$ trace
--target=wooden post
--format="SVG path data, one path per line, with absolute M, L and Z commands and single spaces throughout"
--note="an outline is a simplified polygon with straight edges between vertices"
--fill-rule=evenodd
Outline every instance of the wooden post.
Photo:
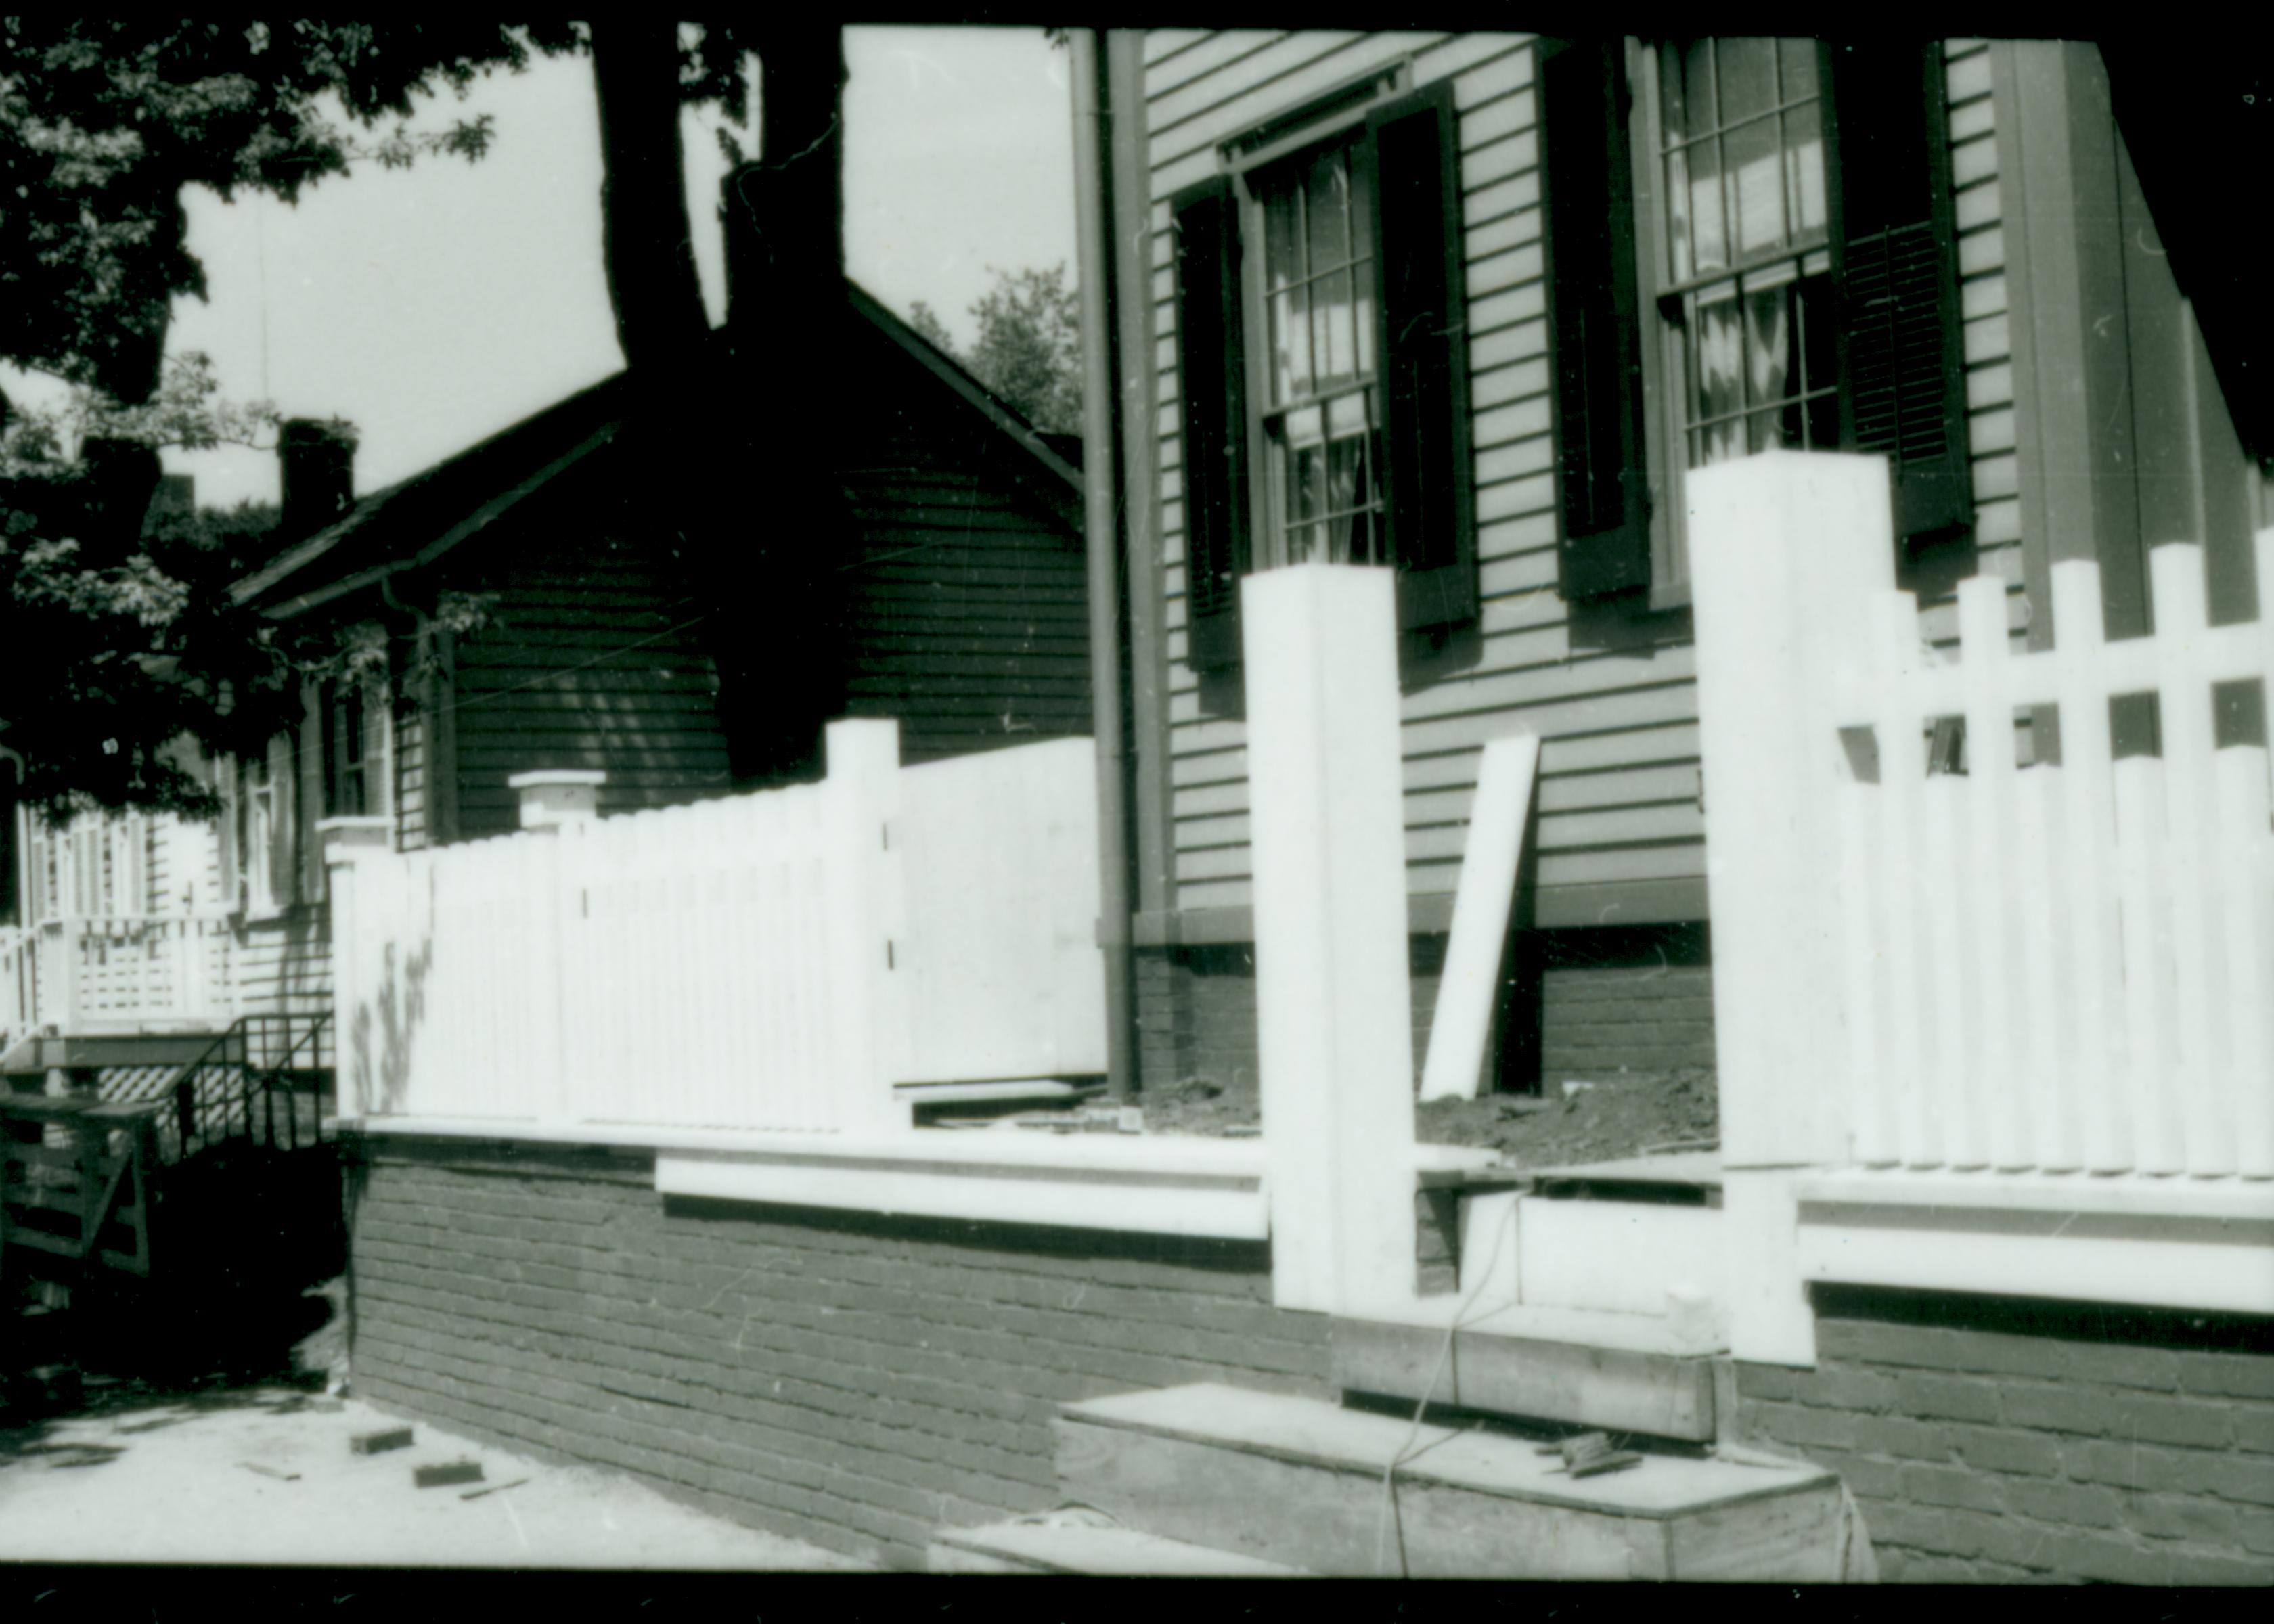
M 1484 747 L 1455 900 L 1449 943 L 1432 1025 L 1420 1093 L 1424 1100 L 1473 1097 L 1480 1093 L 1516 883 L 1536 777 L 1540 742 L 1535 734 L 1518 734 L 1491 741 Z
M 532 960 L 524 966 L 529 985 L 539 1006 L 528 1027 L 535 1050 L 527 1056 L 538 1119 L 559 1124 L 576 1116 L 567 1074 L 568 1053 L 563 1034 L 570 1013 L 563 991 L 566 920 L 561 869 L 568 861 L 562 841 L 589 828 L 598 816 L 598 796 L 608 775 L 598 770 L 543 770 L 511 775 L 507 784 L 519 794 L 520 823 L 523 832 L 552 834 L 557 838 L 527 852 L 521 900 L 529 907 L 528 936 Z
M 1839 1068 L 1848 1053 L 1841 951 L 1848 928 L 1823 880 L 1841 865 L 1837 793 L 1848 775 L 1826 691 L 1849 682 L 1872 641 L 1916 632 L 1872 623 L 1873 602 L 1888 603 L 1894 585 L 1890 485 L 1884 459 L 1824 454 L 1772 453 L 1690 472 L 1686 480 L 1714 956 L 1713 989 L 1726 1207 L 1743 1241 L 1731 1249 L 1731 1350 L 1739 1358 L 1803 1365 L 1814 1360 L 1813 1319 L 1798 1272 L 1792 1182 L 1797 1169 L 1849 1160 L 1852 1132 Z M 1909 773 L 1909 740 L 1878 740 L 1882 786 Z
M 828 928 L 831 948 L 827 996 L 832 1026 L 847 1073 L 840 1081 L 850 1102 L 832 1113 L 836 1123 L 850 1132 L 885 1133 L 908 1125 L 892 1092 L 907 1050 L 907 1010 L 897 935 L 905 914 L 893 832 L 900 811 L 900 748 L 896 720 L 850 719 L 830 723 L 825 731 L 827 783 L 833 807 L 834 869 L 840 888 L 833 899 Z
M 1409 996 L 1396 620 L 1390 571 L 1314 563 L 1250 575 L 1243 583 L 1261 1101 L 1271 1213 L 1275 1301 L 1284 1306 L 1348 1313 L 1375 1303 L 1410 1301 L 1415 1290 L 1417 1243 L 1412 1020 Z
M 387 853 L 391 836 L 391 821 L 383 816 L 330 818 L 317 823 L 329 886 L 333 1002 L 333 1040 L 335 1067 L 336 1115 L 346 1119 L 362 1116 L 371 1101 L 370 1076 L 373 1063 L 366 1034 L 359 1035 L 353 1023 L 356 1011 L 369 996 L 360 973 L 367 954 L 359 940 L 359 902 L 356 868 L 365 858 Z

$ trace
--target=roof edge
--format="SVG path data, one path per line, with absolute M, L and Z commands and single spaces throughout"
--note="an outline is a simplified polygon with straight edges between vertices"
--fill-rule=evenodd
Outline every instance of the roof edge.
M 854 310 L 972 405 L 989 417 L 1004 433 L 1078 494 L 1084 489 L 1084 473 L 1049 447 L 1036 429 L 1007 403 L 989 390 L 953 358 L 945 355 L 856 282 L 847 278 L 847 297 Z

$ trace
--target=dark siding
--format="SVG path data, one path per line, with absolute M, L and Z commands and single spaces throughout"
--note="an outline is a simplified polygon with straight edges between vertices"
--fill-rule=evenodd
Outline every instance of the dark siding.
M 665 553 L 642 538 L 637 515 L 613 494 L 606 463 L 566 476 L 499 522 L 511 529 L 454 574 L 451 584 L 499 594 L 488 625 L 456 641 L 452 695 L 458 801 L 456 838 L 478 838 L 518 828 L 518 797 L 506 784 L 512 774 L 543 769 L 599 769 L 609 774 L 599 803 L 603 815 L 689 801 L 727 788 L 727 754 L 715 709 L 715 672 L 699 641 L 696 600 Z
M 847 593 L 847 710 L 852 716 L 898 718 L 904 760 L 912 763 L 1046 738 L 1088 734 L 1091 726 L 1085 559 L 1076 494 L 939 382 L 880 342 L 877 376 L 895 380 L 868 421 L 854 425 L 841 473 L 857 540 Z

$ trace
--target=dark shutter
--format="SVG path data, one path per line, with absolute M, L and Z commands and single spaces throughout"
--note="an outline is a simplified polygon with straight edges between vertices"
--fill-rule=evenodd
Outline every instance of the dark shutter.
M 1615 40 L 1577 41 L 1545 58 L 1539 73 L 1544 145 L 1544 216 L 1561 536 L 1559 568 L 1562 596 L 1576 602 L 1649 587 L 1653 575 L 1644 454 L 1633 186 L 1622 96 L 1623 50 Z
M 1407 629 L 1457 624 L 1476 616 L 1478 596 L 1467 387 L 1467 343 L 1455 111 L 1449 82 L 1442 82 L 1368 113 L 1380 271 L 1380 357 L 1386 400 L 1382 438 L 1388 547 L 1399 569 L 1400 623 Z
M 312 682 L 304 687 L 304 716 L 299 733 L 297 817 L 292 821 L 292 852 L 298 862 L 290 883 L 295 886 L 294 900 L 313 904 L 325 899 L 324 857 L 315 823 L 324 816 L 324 748 L 326 693 Z
M 1831 47 L 1833 108 L 1841 183 L 1837 190 L 1843 390 L 1850 447 L 1888 456 L 1893 469 L 1895 526 L 1900 536 L 1921 538 L 1970 524 L 1972 510 L 1946 118 L 1939 50 L 1936 47 L 1860 44 Z
M 1195 671 L 1236 668 L 1239 659 L 1239 582 L 1250 563 L 1248 449 L 1237 202 L 1229 179 L 1218 176 L 1186 190 L 1172 199 L 1178 393 L 1182 424 L 1188 658 Z

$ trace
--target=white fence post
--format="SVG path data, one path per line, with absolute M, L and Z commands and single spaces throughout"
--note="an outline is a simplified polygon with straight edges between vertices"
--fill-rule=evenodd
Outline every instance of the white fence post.
M 1713 989 L 1724 1164 L 1771 1167 L 1822 1162 L 1844 1154 L 1848 1126 L 1832 1060 L 1846 1052 L 1842 1034 L 1818 1019 L 1838 1007 L 1841 922 L 1809 876 L 1836 854 L 1832 810 L 1844 772 L 1822 695 L 1868 642 L 1871 592 L 1893 588 L 1893 534 L 1886 463 L 1874 457 L 1776 452 L 1690 472 L 1687 480 L 1714 965 Z M 1911 741 L 1880 739 L 1883 778 Z
M 1855 1124 L 1841 1069 L 1850 1041 L 1837 1016 L 1846 992 L 1841 953 L 1850 927 L 1816 878 L 1843 861 L 1841 792 L 1849 778 L 1825 697 L 1879 637 L 1916 630 L 1874 624 L 1871 607 L 1894 586 L 1893 526 L 1887 464 L 1877 457 L 1773 453 L 1690 472 L 1686 479 L 1713 948 L 1713 996 L 1726 1207 L 1744 1243 L 1733 1250 L 1729 1294 L 1731 1346 L 1737 1357 L 1797 1365 L 1814 1362 L 1814 1321 L 1798 1272 L 1794 1169 L 1846 1158 Z M 1879 739 L 1882 784 L 1905 769 L 1911 740 Z
M 1314 564 L 1263 572 L 1243 581 L 1261 1099 L 1271 1216 L 1275 1301 L 1285 1306 L 1343 1313 L 1413 1297 L 1416 1272 L 1414 1100 L 1393 575 L 1384 569 Z
M 899 725 L 893 720 L 851 719 L 830 723 L 825 731 L 828 789 L 834 826 L 830 834 L 837 877 L 828 929 L 832 947 L 826 998 L 848 1098 L 831 1115 L 845 1130 L 886 1133 L 907 1124 L 892 1090 L 908 1046 L 907 1000 L 900 996 L 899 945 L 893 938 L 903 914 L 897 856 L 891 839 L 900 808 Z
M 586 1012 L 564 996 L 567 918 L 563 907 L 562 868 L 574 859 L 567 845 L 571 826 L 580 831 L 596 820 L 598 794 L 608 775 L 595 770 L 540 770 L 509 775 L 507 785 L 519 795 L 519 822 L 524 833 L 546 832 L 555 837 L 523 851 L 527 880 L 523 894 L 531 909 L 525 935 L 531 949 L 528 984 L 536 1006 L 527 1026 L 533 1051 L 529 1055 L 537 1119 L 559 1124 L 575 1118 L 567 1068 L 573 1046 L 569 1027 L 581 1022 Z
M 390 822 L 385 817 L 343 817 L 320 820 L 317 827 L 326 865 L 332 931 L 333 1025 L 332 1041 L 335 1080 L 335 1111 L 343 1119 L 363 1116 L 370 1103 L 371 1060 L 367 1015 L 363 1041 L 350 1046 L 355 1014 L 369 999 L 364 981 L 369 949 L 362 940 L 366 922 L 358 888 L 358 867 L 368 857 L 387 853 L 390 842 Z

